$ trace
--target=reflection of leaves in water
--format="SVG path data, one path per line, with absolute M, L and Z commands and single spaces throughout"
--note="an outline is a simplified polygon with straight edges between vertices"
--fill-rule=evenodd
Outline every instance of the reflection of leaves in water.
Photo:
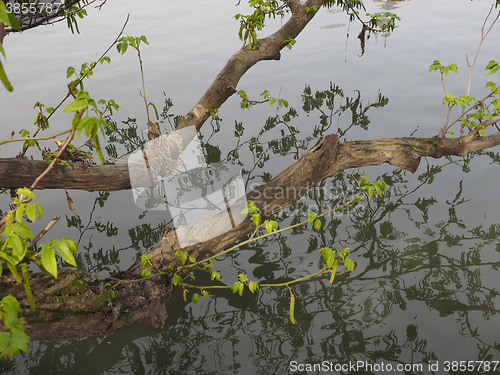
M 146 224 L 142 224 L 132 228 L 130 228 L 128 232 L 132 243 L 132 247 L 138 250 L 144 250 L 152 248 L 156 244 L 160 241 L 165 230 L 163 223 L 153 228 L 150 223 Z
M 498 317 L 498 290 L 485 275 L 500 268 L 496 250 L 500 252 L 500 223 L 485 223 L 472 228 L 467 226 L 467 207 L 473 203 L 465 196 L 461 181 L 457 186 L 449 186 L 448 200 L 438 199 L 423 189 L 446 175 L 449 165 L 460 164 L 465 171 L 475 155 L 438 166 L 429 165 L 416 179 L 400 169 L 385 173 L 375 179 L 385 181 L 389 187 L 383 199 L 374 198 L 356 210 L 343 210 L 340 217 L 327 217 L 320 232 L 302 226 L 287 234 L 262 239 L 214 263 L 214 270 L 220 270 L 224 282 L 230 285 L 236 269 L 249 275 L 258 282 L 283 281 L 318 270 L 319 258 L 317 251 L 320 247 L 350 247 L 356 267 L 353 273 L 340 272 L 331 286 L 323 277 L 294 285 L 296 325 L 290 325 L 288 318 L 290 295 L 288 290 L 269 288 L 252 295 L 245 290 L 245 299 L 227 292 L 214 292 L 210 298 L 203 298 L 196 304 L 185 304 L 179 292 L 167 306 L 169 316 L 166 327 L 155 335 L 129 342 L 117 355 L 114 368 L 131 373 L 133 368 L 140 372 L 179 374 L 214 373 L 244 373 L 243 364 L 258 374 L 285 373 L 291 359 L 300 359 L 304 362 L 318 363 L 324 360 L 340 363 L 358 360 L 373 362 L 424 363 L 437 360 L 443 348 L 437 348 L 426 322 L 448 315 L 447 325 L 456 330 L 456 336 L 469 338 L 464 345 L 470 359 L 498 358 L 500 343 L 482 336 L 488 325 L 480 322 Z M 261 182 L 272 178 L 268 161 L 279 155 L 296 157 L 316 141 L 293 121 L 299 121 L 298 111 L 290 109 L 284 115 L 269 117 L 258 136 L 245 139 L 245 125 L 235 121 L 235 145 L 231 145 L 226 161 L 239 163 Z M 314 94 L 310 89 L 304 91 L 304 112 L 320 114 L 314 129 L 314 137 L 331 131 L 332 125 L 348 123 L 338 133 L 355 126 L 368 127 L 367 109 L 387 104 L 387 99 L 381 96 L 376 104 L 362 106 L 359 93 L 348 99 L 338 87 L 331 85 L 330 90 Z M 347 200 L 358 185 L 358 171 L 341 172 L 318 185 L 293 207 L 280 214 L 280 227 L 303 220 L 312 206 L 318 214 Z M 129 228 L 132 246 L 141 251 L 154 245 L 163 235 L 163 225 L 145 223 Z M 93 250 L 91 241 L 84 251 L 88 264 L 100 269 L 111 269 L 111 264 L 117 264 L 121 249 Z M 217 161 L 227 150 L 218 146 L 206 146 Z M 196 281 L 200 284 L 210 283 L 205 274 L 199 273 Z M 485 154 L 494 162 L 499 162 L 498 154 Z M 349 117 L 349 121 L 340 120 L 339 116 Z

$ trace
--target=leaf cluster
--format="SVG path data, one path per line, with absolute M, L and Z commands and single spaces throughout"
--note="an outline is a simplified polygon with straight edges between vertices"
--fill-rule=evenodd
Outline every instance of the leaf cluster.
M 480 123 L 500 113 L 500 89 L 495 82 L 491 81 L 487 82 L 485 87 L 490 89 L 490 93 L 484 99 L 479 100 L 467 94 L 457 96 L 446 92 L 444 81 L 444 76 L 446 76 L 451 72 L 458 73 L 458 68 L 456 64 L 452 64 L 445 66 L 441 64 L 439 60 L 435 60 L 429 68 L 429 72 L 437 70 L 440 72 L 444 93 L 443 104 L 448 107 L 448 120 L 453 108 L 461 108 L 462 114 L 458 120 L 448 125 L 448 121 L 443 129 L 448 130 L 455 122 L 460 122 L 462 128 L 468 128 L 470 131 L 477 130 L 479 134 L 485 133 L 485 127 Z M 497 73 L 500 69 L 499 63 L 495 60 L 491 60 L 484 69 L 488 71 L 487 75 L 491 75 Z M 451 131 L 448 131 L 449 134 L 455 134 Z
M 69 264 L 76 267 L 76 262 L 73 254 L 77 251 L 78 246 L 76 242 L 67 238 L 50 240 L 47 244 L 40 245 L 40 251 L 35 252 L 30 240 L 35 237 L 27 223 L 22 220 L 26 217 L 31 223 L 41 219 L 44 209 L 40 204 L 33 202 L 35 195 L 29 188 L 19 188 L 13 200 L 15 208 L 8 212 L 5 223 L 0 229 L 0 277 L 6 267 L 18 283 L 23 284 L 32 310 L 35 310 L 35 304 L 29 282 L 27 263 L 32 262 L 39 266 L 42 271 L 48 272 L 56 278 L 58 273 L 56 254 L 56 250 L 63 260 Z M 29 339 L 24 330 L 24 320 L 17 317 L 17 312 L 21 311 L 18 301 L 10 295 L 3 298 L 0 302 L 0 318 L 9 332 L 0 332 L 0 356 L 12 356 L 18 354 L 19 350 L 28 351 L 27 346 Z M 21 270 L 22 277 L 18 271 Z
M 254 49 L 257 44 L 257 31 L 261 31 L 265 26 L 266 17 L 271 18 L 284 17 L 287 6 L 286 1 L 266 0 L 249 0 L 249 6 L 255 9 L 251 15 L 236 14 L 234 18 L 240 21 L 240 28 L 238 34 L 240 40 L 242 40 L 244 45 L 248 42 L 250 49 Z
M 18 318 L 18 313 L 22 311 L 19 303 L 16 298 L 9 294 L 0 300 L 0 320 L 3 320 L 3 324 L 7 329 L 7 331 L 0 332 L 0 357 L 9 357 L 11 358 L 16 355 L 21 351 L 28 353 L 28 348 L 27 344 L 30 342 L 30 338 L 25 332 L 25 318 Z

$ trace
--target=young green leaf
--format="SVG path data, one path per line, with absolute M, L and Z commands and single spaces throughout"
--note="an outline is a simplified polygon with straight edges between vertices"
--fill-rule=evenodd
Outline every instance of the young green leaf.
M 9 244 L 12 249 L 12 254 L 11 256 L 16 265 L 17 264 L 22 261 L 26 252 L 27 247 L 23 243 L 21 239 L 15 234 L 10 234 L 12 235 L 7 236 L 9 243 Z
M 320 253 L 321 253 L 323 258 L 325 261 L 328 268 L 331 268 L 335 260 L 336 255 L 336 251 L 330 248 L 324 247 L 320 249 Z
M 173 285 L 177 285 L 182 281 L 180 276 L 178 274 L 174 274 L 174 277 L 173 275 L 172 281 Z
M 194 293 L 192 297 L 192 299 L 193 303 L 197 303 L 199 299 L 199 297 L 198 293 Z
M 252 218 L 251 219 L 253 223 L 257 226 L 259 226 L 261 222 L 262 219 L 260 214 L 256 213 L 252 216 Z
M 315 221 L 317 217 L 317 214 L 314 212 L 312 211 L 308 213 L 307 218 L 307 223 L 309 224 Z
M 348 271 L 352 272 L 354 268 L 355 265 L 353 261 L 349 258 L 345 258 L 344 261 L 344 265 L 348 270 Z
M 53 240 L 48 243 L 52 243 L 54 245 L 58 252 L 64 260 L 66 262 L 70 264 L 75 267 L 76 267 L 76 263 L 75 258 L 74 259 L 72 248 L 73 250 L 73 244 L 70 244 L 70 242 L 75 242 L 72 240 L 67 239 L 69 238 L 65 238 L 61 240 Z
M 241 274 L 238 275 L 238 278 L 241 283 L 244 283 L 249 281 L 249 280 L 246 274 L 241 273 Z
M 151 269 L 147 267 L 148 268 L 144 268 L 142 272 L 142 277 L 145 278 L 149 278 L 151 275 Z
M 259 212 L 259 210 L 253 201 L 249 200 L 246 204 L 246 208 L 239 212 L 242 214 L 246 214 L 255 213 Z
M 75 101 L 66 106 L 63 112 L 67 112 L 71 113 L 72 112 L 76 112 L 81 110 L 87 108 L 88 104 L 88 99 L 86 98 L 82 98 L 78 99 L 78 97 Z
M 253 281 L 249 283 L 249 289 L 251 293 L 254 293 L 258 288 L 259 290 L 259 284 L 257 282 L 253 282 Z
M 359 177 L 360 181 L 360 185 L 362 186 L 366 186 L 365 185 L 369 184 L 369 183 L 366 177 L 362 176 Z
M 265 226 L 265 227 L 268 233 L 272 233 L 274 231 L 272 230 L 277 230 L 278 226 L 278 223 L 275 221 L 271 220 L 267 220 L 264 222 Z
M 26 203 L 22 203 L 24 204 L 19 205 L 15 212 L 16 221 L 21 222 L 23 218 L 24 212 L 26 209 Z
M 322 224 L 322 222 L 318 219 L 317 218 L 314 222 L 314 228 L 315 230 L 319 230 L 321 228 Z
M 491 60 L 486 67 L 486 70 L 490 70 L 490 72 L 486 75 L 490 75 L 495 73 L 500 70 L 500 66 L 499 63 L 494 60 Z
M 57 278 L 57 264 L 55 255 L 55 251 L 53 247 L 49 245 L 42 245 L 41 256 L 41 261 L 44 268 L 51 274 L 56 278 Z
M 27 224 L 22 222 L 17 222 L 10 226 L 9 225 L 9 229 L 20 236 L 24 237 L 25 238 L 31 238 L 35 236 L 30 230 Z
M 188 258 L 188 254 L 180 250 L 177 250 L 175 254 L 175 256 L 181 258 L 181 259 L 183 266 L 186 262 Z
M 16 195 L 22 195 L 26 197 L 31 199 L 35 199 L 35 195 L 30 189 L 26 188 L 20 188 L 16 191 Z
M 239 281 L 235 282 L 232 286 L 232 292 L 235 293 L 239 291 L 240 285 L 245 285 L 240 282 L 241 281 Z

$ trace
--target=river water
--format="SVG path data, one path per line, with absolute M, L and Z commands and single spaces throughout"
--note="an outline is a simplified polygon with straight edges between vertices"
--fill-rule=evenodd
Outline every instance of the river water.
M 423 159 L 415 175 L 386 165 L 347 171 L 321 183 L 295 206 L 277 216 L 280 228 L 303 220 L 309 211 L 325 212 L 353 196 L 360 175 L 388 182 L 386 195 L 326 217 L 319 232 L 307 226 L 250 244 L 213 263 L 224 284 L 232 286 L 240 272 L 260 283 L 277 283 L 312 274 L 321 268 L 320 247 L 349 248 L 356 268 L 350 273 L 341 266 L 332 285 L 326 275 L 293 285 L 296 325 L 289 319 L 290 291 L 286 288 L 263 288 L 255 293 L 214 292 L 197 303 L 184 303 L 180 290 L 167 305 L 169 316 L 163 329 L 137 325 L 114 335 L 60 343 L 40 341 L 30 344 L 30 353 L 0 362 L 0 372 L 7 374 L 301 374 L 334 373 L 369 374 L 452 374 L 461 361 L 488 361 L 489 367 L 463 373 L 490 373 L 500 358 L 499 238 L 500 232 L 498 153 L 495 149 L 463 158 Z M 222 106 L 216 119 L 206 123 L 201 133 L 203 147 L 210 162 L 238 164 L 249 187 L 262 183 L 281 171 L 314 144 L 317 136 L 338 133 L 346 140 L 410 136 L 434 137 L 446 120 L 446 109 L 442 104 L 443 90 L 438 72 L 427 72 L 433 60 L 459 65 L 459 75 L 452 73 L 445 80 L 447 91 L 460 96 L 467 91 L 468 70 L 466 56 L 472 62 L 480 40 L 481 26 L 493 1 L 441 0 L 367 2 L 367 13 L 391 11 L 402 18 L 391 37 L 370 36 L 363 55 L 357 37 L 361 27 L 335 8 L 322 10 L 302 33 L 291 51 L 284 50 L 281 60 L 257 63 L 241 80 L 238 87 L 256 99 L 264 89 L 290 103 L 289 109 L 264 104 L 244 111 L 235 95 Z M 79 22 L 81 34 L 73 35 L 61 24 L 6 37 L 4 45 L 7 53 L 6 71 L 15 89 L 13 95 L 1 90 L 1 140 L 20 127 L 33 131 L 34 103 L 39 101 L 54 107 L 66 92 L 66 68 L 96 59 L 112 43 L 130 13 L 125 35 L 146 35 L 150 45 L 141 47 L 148 100 L 165 109 L 161 126 L 170 130 L 175 115 L 184 115 L 196 103 L 230 55 L 242 45 L 237 37 L 238 23 L 230 17 L 246 9 L 218 0 L 192 1 L 188 4 L 148 1 L 146 6 L 138 2 L 109 0 L 100 11 L 89 8 L 89 17 Z M 71 192 L 80 221 L 68 209 L 64 191 L 37 191 L 37 200 L 46 208 L 45 219 L 58 215 L 64 217 L 51 232 L 51 238 L 67 237 L 79 240 L 78 264 L 83 270 L 107 274 L 126 268 L 160 240 L 168 215 L 162 211 L 144 211 L 135 205 L 131 191 L 107 193 Z M 107 156 L 123 159 L 145 139 L 146 119 L 137 57 L 130 50 L 123 56 L 111 51 L 112 64 L 100 66 L 85 86 L 94 98 L 113 99 L 123 107 L 111 120 L 120 131 L 106 146 Z M 484 83 L 499 76 L 485 76 L 484 66 L 498 57 L 499 24 L 484 43 L 472 75 L 471 96 L 485 97 Z M 62 112 L 53 117 L 50 129 L 54 133 L 68 128 L 72 116 Z M 19 144 L 2 145 L 0 157 L 11 157 L 19 151 Z M 6 209 L 9 199 L 7 194 L 0 196 L 0 208 Z M 209 284 L 205 274 L 196 274 L 198 284 Z M 55 148 L 49 141 L 41 146 Z M 278 19 L 269 28 L 281 25 Z

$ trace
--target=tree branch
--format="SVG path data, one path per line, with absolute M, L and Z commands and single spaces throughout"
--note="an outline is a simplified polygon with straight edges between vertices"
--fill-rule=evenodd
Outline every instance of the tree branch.
M 259 61 L 268 60 L 280 60 L 280 52 L 286 45 L 285 40 L 295 39 L 317 12 L 311 12 L 307 13 L 304 8 L 308 7 L 312 8 L 315 4 L 319 9 L 325 0 L 309 0 L 303 5 L 295 1 L 289 2 L 292 13 L 291 18 L 278 30 L 274 34 L 262 39 L 258 39 L 257 44 L 255 49 L 249 49 L 248 46 L 244 46 L 231 57 L 202 97 L 189 113 L 181 118 L 177 125 L 177 129 L 195 125 L 198 131 L 214 109 L 218 109 L 235 91 L 234 90 L 242 76 L 254 65 Z

